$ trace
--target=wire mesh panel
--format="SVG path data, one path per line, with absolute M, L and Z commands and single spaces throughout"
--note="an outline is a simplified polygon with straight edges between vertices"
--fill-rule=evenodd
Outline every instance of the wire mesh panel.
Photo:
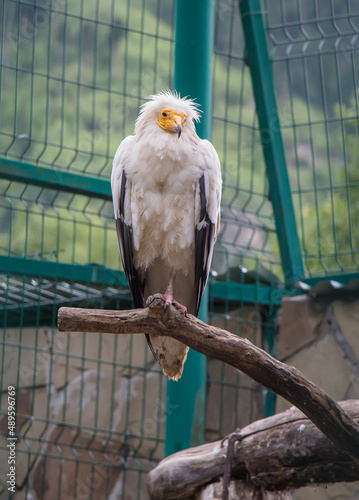
M 158 1 L 68 0 L 4 0 L 0 6 L 1 35 L 0 68 L 0 231 L 1 411 L 0 464 L 7 464 L 7 387 L 16 387 L 16 487 L 34 498 L 146 498 L 145 475 L 163 456 L 165 420 L 177 407 L 165 405 L 165 380 L 150 356 L 143 336 L 121 337 L 85 333 L 61 335 L 56 328 L 57 309 L 63 305 L 104 308 L 130 308 L 132 303 L 120 264 L 114 225 L 109 179 L 114 152 L 122 139 L 132 132 L 137 113 L 146 96 L 172 86 L 174 35 L 174 2 Z M 356 170 L 358 123 L 358 107 L 356 91 L 358 8 L 353 1 L 338 2 L 279 1 L 262 0 L 268 47 L 273 66 L 280 122 L 307 278 L 357 271 L 358 251 L 356 230 L 358 183 Z M 210 322 L 244 337 L 269 350 L 273 349 L 273 318 L 285 290 L 275 220 L 262 150 L 263 134 L 259 126 L 237 0 L 217 0 L 213 77 L 213 142 L 221 158 L 223 181 L 222 220 L 210 278 Z M 213 360 L 208 361 L 207 439 L 216 439 L 271 411 L 264 391 L 241 373 Z M 7 498 L 6 469 L 0 466 L 1 498 Z
M 113 154 L 119 142 L 119 138 L 132 133 L 134 120 L 144 97 L 170 85 L 172 53 L 172 29 L 173 5 L 167 6 L 158 1 L 150 2 L 149 8 L 145 8 L 142 1 L 124 2 L 89 0 L 74 3 L 62 0 L 40 2 L 8 0 L 1 4 L 1 16 L 4 21 L 2 35 L 1 68 L 2 90 L 7 93 L 1 104 L 1 151 L 7 156 L 62 169 L 67 169 L 97 176 L 109 176 Z
M 163 455 L 164 425 L 167 416 L 177 408 L 165 406 L 164 378 L 154 365 L 142 338 L 119 338 L 89 334 L 60 334 L 56 329 L 56 311 L 62 305 L 89 307 L 126 308 L 131 306 L 127 285 L 121 273 L 108 182 L 114 153 L 121 139 L 132 132 L 139 106 L 147 96 L 172 85 L 174 2 L 123 2 L 91 0 L 74 3 L 61 0 L 40 2 L 7 0 L 1 4 L 0 137 L 1 165 L 1 295 L 2 347 L 1 410 L 6 413 L 6 391 L 9 384 L 17 389 L 17 488 L 38 498 L 145 498 L 145 474 Z M 236 2 L 217 5 L 213 139 L 222 159 L 225 184 L 222 231 L 212 274 L 223 281 L 258 282 L 258 278 L 246 270 L 258 270 L 261 263 L 271 270 L 279 267 L 279 258 L 270 254 L 275 246 L 275 231 L 265 178 L 249 76 L 245 63 Z M 208 404 L 207 437 L 212 440 L 263 414 L 263 392 L 242 374 L 212 360 L 208 366 Z M 263 345 L 263 307 L 212 299 L 211 321 Z M 0 446 L 4 465 L 7 454 L 5 432 Z M 261 280 L 272 281 L 274 274 L 263 274 Z M 33 166 L 50 168 L 56 175 L 37 169 Z M 6 485 L 5 468 L 1 480 Z
M 261 266 L 265 266 L 267 270 L 279 274 L 281 271 L 277 245 L 276 231 L 263 158 L 261 140 L 255 108 L 250 74 L 246 59 L 238 3 L 234 1 L 219 1 L 217 5 L 217 18 L 215 34 L 213 139 L 222 161 L 223 189 L 222 198 L 221 231 L 213 268 L 220 274 L 226 272 L 231 268 L 238 270 L 238 266 L 242 266 L 242 271 L 257 269 Z M 239 277 L 231 276 L 231 280 Z
M 210 323 L 249 339 L 258 346 L 270 348 L 265 337 L 271 322 L 276 300 L 261 303 L 259 292 L 261 285 L 266 285 L 274 295 L 282 273 L 274 218 L 262 150 L 261 137 L 255 108 L 251 77 L 246 57 L 238 1 L 217 1 L 216 12 L 214 58 L 213 116 L 212 129 L 213 142 L 221 158 L 223 182 L 220 232 L 213 259 L 211 287 Z M 211 359 L 208 364 L 208 391 L 207 436 L 208 440 L 219 439 L 231 431 L 263 416 L 268 409 L 262 388 L 240 372 Z M 228 295 L 228 289 L 223 288 L 222 296 L 215 294 L 215 286 L 230 282 L 243 286 L 243 295 Z
M 1 351 L 1 498 L 8 498 L 7 398 L 8 385 L 16 388 L 16 487 L 28 498 L 124 498 L 146 498 L 145 474 L 163 456 L 164 426 L 166 415 L 164 378 L 155 366 L 142 336 L 120 338 L 93 334 L 60 334 L 56 328 L 57 309 L 62 305 L 119 309 L 133 307 L 127 284 L 120 270 L 118 246 L 115 233 L 109 179 L 114 153 L 122 138 L 133 131 L 134 121 L 144 97 L 171 85 L 173 41 L 173 5 L 167 6 L 158 0 L 150 3 L 89 0 L 74 3 L 62 0 L 40 2 L 7 0 L 1 3 L 0 128 L 1 175 L 0 228 L 0 313 L 2 333 Z M 50 167 L 56 175 L 48 177 L 44 171 L 33 167 Z M 66 178 L 66 171 L 79 176 Z
M 264 10 L 268 44 L 272 60 L 280 118 L 293 194 L 306 274 L 315 277 L 353 272 L 358 273 L 358 254 L 357 205 L 359 192 L 357 168 L 358 146 L 358 46 L 359 14 L 358 5 L 355 1 L 309 2 L 279 2 L 274 10 L 269 0 L 262 2 Z

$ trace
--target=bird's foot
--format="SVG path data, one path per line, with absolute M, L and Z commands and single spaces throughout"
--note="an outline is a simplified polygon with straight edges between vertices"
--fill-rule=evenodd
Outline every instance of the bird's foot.
M 177 309 L 182 312 L 186 317 L 187 315 L 187 308 L 174 299 L 173 295 L 169 294 L 165 294 L 164 296 L 165 300 L 164 310 L 167 311 L 170 306 L 172 305 Z

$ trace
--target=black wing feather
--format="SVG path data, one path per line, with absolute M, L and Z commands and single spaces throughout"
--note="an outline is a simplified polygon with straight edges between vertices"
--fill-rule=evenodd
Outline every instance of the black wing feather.
M 200 179 L 199 183 L 200 187 L 200 222 L 201 228 L 196 227 L 195 240 L 195 280 L 197 288 L 196 309 L 196 315 L 198 315 L 202 297 L 207 281 L 210 269 L 212 250 L 215 237 L 215 225 L 210 219 L 206 209 L 207 201 L 205 187 L 205 179 L 203 174 Z
M 139 278 L 138 273 L 133 263 L 132 229 L 133 228 L 125 223 L 125 201 L 127 178 L 125 170 L 123 169 L 120 189 L 119 212 L 120 212 L 119 216 L 116 220 L 116 227 L 122 263 L 125 274 L 129 284 L 130 289 L 133 299 L 135 308 L 144 308 L 144 284 Z M 158 361 L 151 342 L 149 335 L 145 334 L 147 342 L 156 361 Z
M 116 227 L 122 262 L 124 271 L 129 284 L 135 307 L 140 308 L 144 307 L 144 286 L 140 279 L 139 279 L 137 271 L 134 266 L 133 261 L 132 232 L 132 227 L 125 223 L 125 210 L 124 210 L 127 176 L 125 171 L 123 171 L 122 175 L 120 191 L 119 210 L 120 214 L 116 221 Z

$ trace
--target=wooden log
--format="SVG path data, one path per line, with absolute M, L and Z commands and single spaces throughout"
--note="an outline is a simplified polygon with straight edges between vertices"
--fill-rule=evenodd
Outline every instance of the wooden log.
M 359 480 L 359 466 L 355 464 L 339 449 L 332 444 L 303 413 L 294 407 L 280 414 L 252 423 L 241 430 L 242 440 L 236 444 L 231 473 L 232 477 L 243 481 L 255 491 L 286 491 L 306 485 Z M 221 447 L 221 440 L 179 452 L 161 461 L 156 468 L 149 472 L 147 483 L 150 498 L 158 500 L 174 500 L 189 499 L 204 486 L 217 480 L 223 475 L 227 449 L 227 440 Z M 359 420 L 359 400 L 350 400 L 339 403 L 340 407 L 353 418 Z
M 240 370 L 259 383 L 280 395 L 298 408 L 339 448 L 346 452 L 359 465 L 359 427 L 342 409 L 333 399 L 312 382 L 305 378 L 300 371 L 277 360 L 261 349 L 255 346 L 248 340 L 218 328 L 207 325 L 192 315 L 185 316 L 173 306 L 164 311 L 164 300 L 162 295 L 157 294 L 149 298 L 147 308 L 128 311 L 112 311 L 66 308 L 60 308 L 58 318 L 59 331 L 80 331 L 104 333 L 131 334 L 145 333 L 169 336 L 210 357 L 223 361 Z

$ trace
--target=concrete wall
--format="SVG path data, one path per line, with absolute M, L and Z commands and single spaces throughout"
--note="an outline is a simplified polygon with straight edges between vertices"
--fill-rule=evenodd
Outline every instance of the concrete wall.
M 305 295 L 284 299 L 281 310 L 277 352 L 280 360 L 297 368 L 309 379 L 315 383 L 336 400 L 353 399 L 359 399 L 359 300 L 344 301 L 328 297 L 312 299 Z M 351 483 L 330 485 L 323 487 L 308 487 L 300 489 L 293 493 L 293 500 L 325 500 L 329 499 L 352 500 L 359 500 L 359 481 Z M 278 397 L 275 411 L 280 412 L 290 407 L 288 402 Z
M 337 300 L 328 296 L 320 299 L 313 299 L 306 295 L 284 299 L 278 318 L 279 329 L 276 348 L 278 358 L 282 361 L 297 368 L 308 378 L 318 385 L 336 400 L 353 399 L 359 399 L 359 300 Z M 359 481 L 350 483 L 338 483 L 333 485 L 304 487 L 295 491 L 282 494 L 267 494 L 267 499 L 318 500 L 359 500 Z M 212 483 L 202 490 L 198 496 L 198 500 L 211 500 L 220 499 L 222 494 L 222 483 Z M 252 498 L 251 492 L 237 492 L 243 487 L 234 480 L 231 485 L 230 500 Z M 292 405 L 285 400 L 277 396 L 276 413 L 283 411 Z
M 26 437 L 17 441 L 16 472 L 17 487 L 22 490 L 16 498 L 47 499 L 56 498 L 60 488 L 62 500 L 86 497 L 135 500 L 140 492 L 141 498 L 146 499 L 146 473 L 156 461 L 163 457 L 164 426 L 166 417 L 165 394 L 166 381 L 155 366 L 143 336 L 118 336 L 90 334 L 66 334 L 50 328 L 6 329 L 3 333 L 4 347 L 0 346 L 0 354 L 3 364 L 1 410 L 7 410 L 6 390 L 10 384 L 18 388 L 18 411 L 23 417 L 18 417 L 16 432 Z M 279 359 L 295 366 L 337 400 L 359 397 L 359 301 L 312 300 L 305 296 L 285 299 L 280 312 L 277 351 Z M 208 360 L 208 373 L 211 382 L 208 387 L 207 440 L 215 440 L 263 416 L 263 390 L 242 373 L 214 360 Z M 214 315 L 211 323 L 248 338 L 262 348 L 262 324 L 256 308 L 248 305 L 228 313 Z M 302 489 L 292 494 L 294 500 L 329 499 L 351 500 L 359 498 L 359 483 Z M 0 436 L 0 500 L 8 498 L 6 487 L 7 460 L 6 439 Z M 284 411 L 290 404 L 278 397 L 277 412 Z M 0 429 L 6 432 L 7 420 L 5 415 L 0 422 Z M 125 461 L 127 472 L 120 469 Z
M 85 498 L 102 499 L 146 499 L 146 473 L 164 454 L 164 431 L 167 412 L 173 410 L 165 408 L 166 378 L 159 372 L 143 336 L 120 336 L 79 333 L 66 334 L 50 328 L 38 328 L 8 329 L 2 332 L 3 347 L 0 343 L 0 358 L 3 362 L 1 410 L 7 411 L 6 389 L 10 385 L 16 386 L 18 394 L 18 412 L 25 417 L 18 417 L 16 432 L 19 436 L 16 447 L 16 481 L 19 491 L 17 499 L 24 499 L 31 494 L 31 500 L 60 498 L 64 500 Z M 208 387 L 207 440 L 214 440 L 262 416 L 262 389 L 239 371 L 214 360 L 208 359 L 208 374 L 211 381 Z M 261 342 L 261 324 L 255 308 L 250 305 L 226 314 L 215 314 L 212 319 L 214 324 L 248 337 L 254 342 Z M 7 499 L 6 475 L 8 471 L 6 441 L 5 436 L 0 436 L 0 500 Z M 5 415 L 0 422 L 0 428 L 6 432 L 7 420 Z M 127 468 L 125 473 L 121 470 L 124 462 Z
M 146 498 L 146 471 L 153 467 L 153 462 L 163 457 L 164 424 L 166 416 L 165 397 L 165 380 L 154 363 L 143 336 L 120 336 L 79 333 L 71 335 L 47 328 L 7 329 L 3 334 L 5 345 L 0 347 L 0 357 L 3 361 L 3 367 L 1 409 L 7 411 L 7 387 L 11 385 L 17 388 L 18 398 L 17 412 L 24 417 L 17 417 L 16 432 L 19 436 L 16 446 L 16 485 L 20 491 L 15 498 L 48 499 L 59 498 L 63 500 L 92 498 L 101 500 L 105 498 L 134 500 L 139 496 Z M 6 437 L 0 435 L 0 500 L 7 499 L 6 475 L 9 471 L 7 460 Z M 0 429 L 6 432 L 8 419 L 5 414 L 0 422 Z M 124 463 L 127 469 L 125 473 L 121 470 Z

